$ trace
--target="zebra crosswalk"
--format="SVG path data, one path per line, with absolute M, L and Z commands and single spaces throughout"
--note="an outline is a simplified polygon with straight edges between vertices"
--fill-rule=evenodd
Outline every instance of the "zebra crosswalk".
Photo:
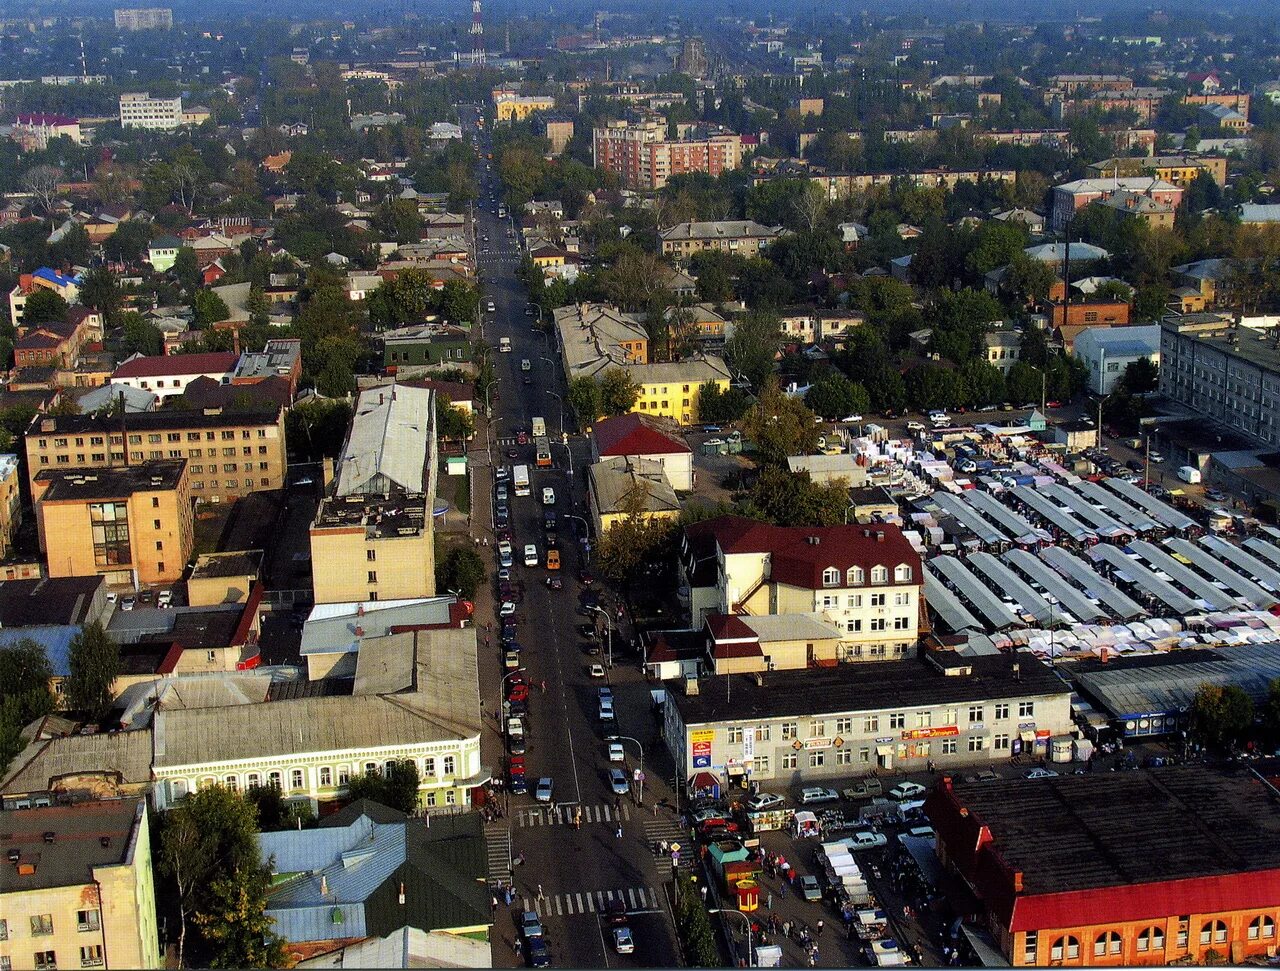
M 486 845 L 487 876 L 491 884 L 509 884 L 512 879 L 512 866 L 511 839 L 510 828 L 504 823 L 495 821 L 485 825 L 484 833 Z
M 521 898 L 523 909 L 536 911 L 543 919 L 552 916 L 577 916 L 604 913 L 610 902 L 619 899 L 623 901 L 630 913 L 659 910 L 661 898 L 659 892 L 654 887 L 632 887 L 623 889 L 571 892 L 537 895 L 526 895 Z
M 674 867 L 670 852 L 662 853 L 661 846 L 663 840 L 669 848 L 672 844 L 682 846 L 678 866 L 683 871 L 691 870 L 693 866 L 693 842 L 689 837 L 689 833 L 681 827 L 679 823 L 664 815 L 659 817 L 645 818 L 643 825 L 645 839 L 655 857 L 655 866 L 659 875 L 665 878 L 671 876 Z
M 617 810 L 608 805 L 585 804 L 580 807 L 573 805 L 546 806 L 519 810 L 515 816 L 517 827 L 531 827 L 565 825 L 572 825 L 577 811 L 581 807 L 583 825 L 626 822 L 631 819 L 630 806 L 625 803 Z

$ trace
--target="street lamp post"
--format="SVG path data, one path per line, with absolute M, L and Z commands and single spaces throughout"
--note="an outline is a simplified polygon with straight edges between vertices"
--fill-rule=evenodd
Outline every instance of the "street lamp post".
M 612 628 L 613 624 L 612 619 L 608 612 L 598 605 L 591 608 L 606 617 L 607 657 L 607 666 L 612 669 Z
M 848 505 L 844 513 L 844 523 L 847 527 L 848 523 L 849 512 L 856 508 L 857 503 L 853 503 Z
M 640 763 L 639 767 L 640 775 L 638 783 L 638 791 L 637 798 L 639 803 L 643 805 L 643 788 L 645 779 L 644 768 L 644 748 L 642 743 L 636 738 L 630 736 L 620 735 L 611 735 L 606 738 L 610 741 L 629 741 L 635 743 L 640 753 Z
M 755 967 L 753 958 L 752 947 L 752 935 L 751 920 L 746 914 L 739 911 L 726 908 L 709 909 L 708 913 L 734 915 L 743 919 L 747 933 L 747 967 Z
M 545 393 L 557 399 L 560 406 L 560 431 L 562 439 L 565 437 L 565 411 L 563 399 L 561 395 L 546 388 Z M 540 358 L 540 360 L 549 361 L 547 358 Z
M 562 514 L 565 519 L 569 519 L 576 520 L 582 523 L 583 530 L 582 541 L 585 545 L 581 545 L 584 558 L 584 565 L 589 564 L 590 554 L 589 526 L 587 520 L 581 516 L 569 513 Z

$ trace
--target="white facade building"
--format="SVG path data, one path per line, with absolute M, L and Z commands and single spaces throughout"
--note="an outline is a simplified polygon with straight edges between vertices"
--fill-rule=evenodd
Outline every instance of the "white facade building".
M 137 128 L 149 130 L 175 130 L 183 125 L 183 106 L 181 97 L 165 98 L 153 98 L 146 92 L 138 93 L 123 93 L 119 99 L 119 112 L 121 128 Z

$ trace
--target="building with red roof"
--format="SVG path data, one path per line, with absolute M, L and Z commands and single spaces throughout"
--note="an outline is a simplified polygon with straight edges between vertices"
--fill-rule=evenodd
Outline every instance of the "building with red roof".
M 634 412 L 603 419 L 593 426 L 591 439 L 593 463 L 609 458 L 648 459 L 661 463 L 669 485 L 677 491 L 692 491 L 694 484 L 692 450 L 675 431 L 674 423 Z
M 84 144 L 79 119 L 52 113 L 19 113 L 12 127 L 10 137 L 18 142 L 24 152 L 43 151 L 49 147 L 49 140 L 65 136 L 78 146 Z
M 182 395 L 188 384 L 200 377 L 207 377 L 221 384 L 230 384 L 239 358 L 236 352 L 208 352 L 202 353 L 149 356 L 135 355 L 117 367 L 111 378 L 111 383 L 125 385 L 152 392 L 162 400 Z
M 923 611 L 921 558 L 896 525 L 884 524 L 819 527 L 781 527 L 736 516 L 725 516 L 687 527 L 682 548 L 681 587 L 687 592 L 690 608 L 690 627 L 699 628 L 709 614 L 780 615 L 816 615 L 840 629 L 842 639 L 837 661 L 896 659 L 914 655 Z
M 1280 915 L 1280 793 L 1256 773 L 1232 768 L 1187 765 L 1153 770 L 969 783 L 946 779 L 929 795 L 924 808 L 937 834 L 937 852 L 943 866 L 973 890 L 980 911 L 966 916 L 988 930 L 1013 966 L 1112 966 L 1231 963 L 1275 956 Z

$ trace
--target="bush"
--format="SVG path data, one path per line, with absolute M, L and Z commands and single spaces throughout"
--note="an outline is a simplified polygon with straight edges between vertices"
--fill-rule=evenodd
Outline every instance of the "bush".
M 710 918 L 695 889 L 696 884 L 683 882 L 677 878 L 676 926 L 686 962 L 693 967 L 715 968 L 724 966 Z

